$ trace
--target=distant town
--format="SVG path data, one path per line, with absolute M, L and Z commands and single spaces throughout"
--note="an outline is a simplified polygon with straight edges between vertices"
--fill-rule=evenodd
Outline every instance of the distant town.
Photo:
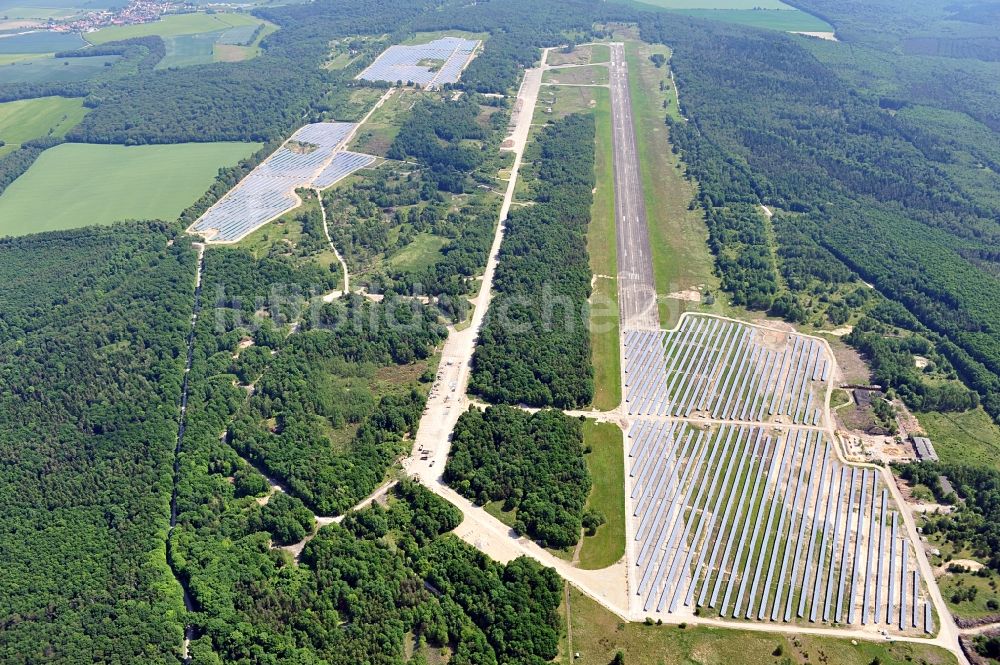
M 58 32 L 92 32 L 104 27 L 141 24 L 152 22 L 160 19 L 163 15 L 171 13 L 179 13 L 195 10 L 195 4 L 180 2 L 165 2 L 150 0 L 134 0 L 122 8 L 95 11 L 60 21 L 54 21 L 49 26 L 50 30 Z

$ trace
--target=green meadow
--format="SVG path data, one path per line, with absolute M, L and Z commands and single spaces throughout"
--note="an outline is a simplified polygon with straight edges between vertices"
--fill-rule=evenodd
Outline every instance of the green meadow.
M 62 137 L 70 129 L 80 122 L 86 113 L 81 98 L 47 97 L 41 98 L 0 103 L 0 139 L 5 145 L 0 148 L 0 155 L 17 148 L 20 144 L 33 139 L 49 136 L 54 137 Z
M 26 173 L 12 183 L 0 197 L 0 236 L 25 234 L 73 228 L 95 224 L 106 224 L 125 219 L 174 219 L 209 188 L 220 167 L 231 165 L 259 149 L 259 143 L 189 143 L 183 144 L 124 147 L 114 145 L 62 144 L 44 152 Z

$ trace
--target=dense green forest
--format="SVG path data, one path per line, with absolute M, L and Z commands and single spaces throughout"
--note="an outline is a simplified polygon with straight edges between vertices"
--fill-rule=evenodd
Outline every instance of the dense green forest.
M 644 38 L 670 43 L 675 49 L 672 61 L 687 122 L 670 122 L 673 141 L 698 182 L 724 284 L 733 291 L 735 301 L 770 310 L 779 292 L 763 277 L 776 272 L 764 251 L 765 218 L 753 208 L 761 202 L 793 216 L 803 233 L 793 234 L 798 256 L 810 244 L 822 255 L 823 266 L 832 265 L 831 256 L 875 286 L 882 295 L 907 307 L 928 330 L 940 337 L 938 348 L 995 418 L 1000 417 L 1000 313 L 995 296 L 1000 280 L 967 257 L 975 255 L 983 263 L 1000 236 L 993 202 L 942 167 L 953 157 L 947 142 L 928 132 L 914 135 L 912 128 L 870 96 L 856 94 L 830 67 L 813 57 L 800 40 L 737 27 L 715 26 L 656 16 L 642 22 Z M 780 302 L 777 313 L 796 313 L 793 304 Z M 842 270 L 829 273 L 842 280 Z
M 389 148 L 387 157 L 400 160 L 415 158 L 430 168 L 438 189 L 455 193 L 464 193 L 473 186 L 476 173 L 487 160 L 494 161 L 499 141 L 498 133 L 506 128 L 507 114 L 493 114 L 486 123 L 479 120 L 482 99 L 474 95 L 467 95 L 457 100 L 439 100 L 423 99 L 416 103 L 407 120 Z M 493 186 L 495 178 L 491 173 L 487 185 Z
M 444 480 L 462 494 L 482 505 L 490 501 L 503 501 L 503 511 L 516 511 L 514 527 L 518 532 L 527 534 L 544 546 L 560 548 L 575 545 L 580 538 L 585 503 L 591 487 L 591 480 L 584 458 L 583 436 L 581 422 L 552 409 L 530 414 L 514 407 L 495 406 L 482 411 L 472 408 L 460 416 L 453 433 L 451 453 L 445 469 Z
M 434 311 L 416 302 L 387 298 L 378 304 L 356 295 L 325 304 L 314 296 L 330 289 L 317 280 L 331 274 L 312 263 L 297 267 L 290 258 L 269 256 L 256 260 L 243 250 L 215 249 L 207 252 L 203 288 L 211 301 L 199 320 L 191 379 L 191 410 L 200 417 L 209 418 L 198 410 L 216 411 L 216 431 L 186 435 L 223 437 L 247 460 L 267 469 L 286 489 L 322 514 L 340 514 L 373 490 L 395 458 L 407 449 L 402 437 L 412 433 L 423 407 L 424 394 L 417 390 L 435 347 L 445 336 Z M 216 391 L 231 395 L 223 401 Z
M 590 361 L 588 301 L 591 275 L 586 243 L 594 183 L 594 145 L 595 127 L 593 114 L 574 114 L 550 124 L 540 131 L 532 146 L 534 171 L 527 175 L 535 205 L 514 209 L 509 214 L 494 283 L 495 293 L 474 354 L 470 390 L 494 402 L 570 408 L 587 405 L 593 397 L 593 368 Z
M 191 649 L 193 663 L 311 663 L 393 665 L 424 662 L 444 651 L 457 664 L 544 663 L 555 655 L 562 584 L 556 574 L 522 558 L 505 565 L 496 564 L 451 536 L 441 536 L 461 522 L 461 513 L 419 485 L 404 481 L 391 492 L 386 507 L 378 504 L 349 515 L 342 525 L 325 526 L 305 547 L 297 564 L 289 553 L 269 547 L 270 537 L 257 526 L 255 501 L 226 490 L 201 497 L 211 503 L 197 529 L 184 534 L 184 569 L 201 610 L 196 617 L 198 632 Z M 409 647 L 415 652 L 412 660 L 405 656 Z
M 170 497 L 170 471 L 177 428 L 176 417 L 193 292 L 194 254 L 183 241 L 167 246 L 174 235 L 165 225 L 134 223 L 0 241 L 0 445 L 0 646 L 0 660 L 6 663 L 78 662 L 81 653 L 98 662 L 178 662 L 174 653 L 181 640 L 182 598 L 166 564 L 164 540 Z

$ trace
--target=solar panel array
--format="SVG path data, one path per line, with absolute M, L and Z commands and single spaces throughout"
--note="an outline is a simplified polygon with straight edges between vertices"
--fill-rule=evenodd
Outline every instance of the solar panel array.
M 324 189 L 334 184 L 353 172 L 370 165 L 376 160 L 370 155 L 345 151 L 340 151 L 335 154 L 333 159 L 314 180 L 312 186 L 319 189 Z
M 295 132 L 289 140 L 268 157 L 240 182 L 217 202 L 190 227 L 189 231 L 203 234 L 211 242 L 234 242 L 297 206 L 299 201 L 293 190 L 302 187 L 326 188 L 355 171 L 371 164 L 375 160 L 372 156 L 338 150 L 354 128 L 354 123 L 315 123 L 304 126 Z
M 427 88 L 458 81 L 461 73 L 479 45 L 481 41 L 450 37 L 444 37 L 422 45 L 395 45 L 388 48 L 367 68 L 357 77 L 368 81 L 409 82 Z M 434 71 L 429 67 L 418 63 L 427 60 L 437 60 L 444 61 L 439 70 Z
M 815 339 L 799 335 L 767 332 L 749 325 L 705 316 L 687 316 L 675 331 L 626 331 L 624 338 L 625 382 L 625 405 L 629 415 L 690 417 L 695 413 L 713 418 L 762 422 L 769 421 L 813 425 L 820 424 L 830 363 L 825 345 Z
M 877 470 L 843 465 L 821 431 L 799 428 L 785 434 L 752 424 L 726 425 L 710 429 L 671 419 L 638 419 L 628 433 L 628 501 L 633 572 L 631 588 L 640 610 L 650 615 L 690 611 L 695 607 L 710 608 L 721 616 L 762 621 L 874 624 L 905 632 L 933 632 L 933 613 L 922 588 L 912 548 Z

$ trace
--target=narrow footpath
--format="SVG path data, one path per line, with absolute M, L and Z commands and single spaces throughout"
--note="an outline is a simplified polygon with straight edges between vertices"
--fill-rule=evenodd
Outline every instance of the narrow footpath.
M 347 264 L 341 255 L 333 242 L 329 232 L 328 219 L 320 188 L 314 190 L 318 201 L 322 217 L 323 230 L 329 246 L 334 253 L 341 266 L 343 277 L 343 283 L 342 288 L 339 293 L 335 292 L 329 296 L 331 300 L 345 294 L 350 293 L 350 276 Z

